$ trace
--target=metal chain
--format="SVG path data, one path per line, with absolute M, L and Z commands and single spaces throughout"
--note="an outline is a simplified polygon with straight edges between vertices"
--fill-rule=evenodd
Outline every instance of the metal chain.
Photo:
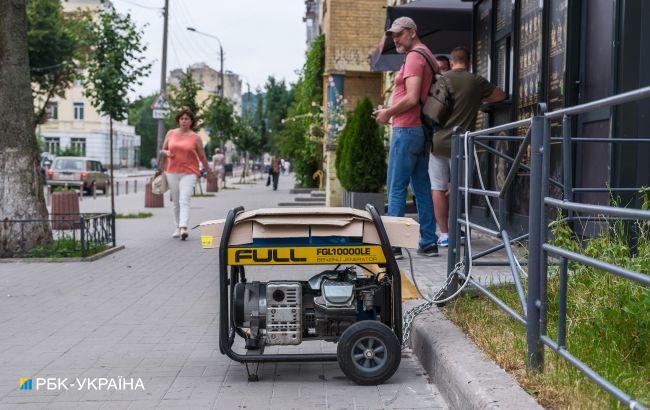
M 410 309 L 403 315 L 403 332 L 402 349 L 407 348 L 410 337 L 413 322 L 416 317 L 429 309 L 436 304 L 430 301 L 427 301 Z M 459 261 L 455 266 L 453 271 L 448 276 L 447 283 L 434 295 L 433 300 L 438 300 L 438 298 L 445 294 L 451 278 L 458 272 L 464 269 L 464 263 Z

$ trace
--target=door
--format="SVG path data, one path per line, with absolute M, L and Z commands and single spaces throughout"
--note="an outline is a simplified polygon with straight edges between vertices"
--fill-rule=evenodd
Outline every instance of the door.
M 578 105 L 613 95 L 615 74 L 613 69 L 614 53 L 614 28 L 616 12 L 616 0 L 582 0 L 582 9 L 580 71 L 578 84 Z M 610 144 L 598 143 L 588 143 L 575 146 L 576 153 L 575 180 L 575 187 L 605 187 L 610 183 L 611 165 Z M 599 110 L 586 113 L 577 117 L 577 137 L 600 137 L 611 138 L 612 120 L 612 108 L 604 108 Z M 583 193 L 575 196 L 576 200 L 587 203 L 608 204 L 609 193 Z

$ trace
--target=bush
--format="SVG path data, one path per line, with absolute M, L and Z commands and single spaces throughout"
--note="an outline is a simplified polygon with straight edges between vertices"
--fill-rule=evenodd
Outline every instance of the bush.
M 386 152 L 381 131 L 378 125 L 372 116 L 373 106 L 369 98 L 365 97 L 359 101 L 339 138 L 339 144 L 337 148 L 337 158 L 335 163 L 337 174 L 342 186 L 348 191 L 355 192 L 366 192 L 375 193 L 382 192 L 386 179 L 387 166 L 386 161 Z

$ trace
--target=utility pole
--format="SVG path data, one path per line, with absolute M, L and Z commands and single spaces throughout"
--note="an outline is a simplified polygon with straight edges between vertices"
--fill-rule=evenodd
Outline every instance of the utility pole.
M 160 92 L 164 94 L 166 93 L 166 76 L 167 54 L 167 44 L 168 28 L 169 6 L 169 0 L 165 0 L 165 4 L 163 12 L 164 17 L 163 40 L 162 62 L 161 73 L 161 79 Z M 164 135 L 165 127 L 164 119 L 158 119 L 157 144 L 156 157 L 162 148 Z
M 221 81 L 220 95 L 223 99 L 224 95 L 224 66 L 223 49 L 220 43 L 220 83 Z

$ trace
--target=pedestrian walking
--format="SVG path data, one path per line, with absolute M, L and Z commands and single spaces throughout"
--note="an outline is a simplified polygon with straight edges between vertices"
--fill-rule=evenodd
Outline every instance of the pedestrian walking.
M 429 162 L 429 173 L 436 219 L 441 233 L 438 242 L 439 246 L 448 247 L 448 213 L 449 201 L 447 193 L 450 176 L 452 130 L 457 126 L 464 131 L 473 131 L 480 105 L 485 102 L 496 102 L 504 100 L 507 96 L 501 89 L 492 84 L 486 79 L 480 76 L 469 72 L 470 62 L 470 52 L 464 47 L 456 47 L 451 54 L 451 69 L 443 74 L 452 84 L 454 104 L 453 112 L 442 128 L 435 132 L 434 136 L 432 153 Z
M 190 201 L 197 179 L 200 175 L 199 162 L 205 170 L 210 170 L 201 139 L 193 130 L 196 124 L 196 117 L 189 109 L 183 108 L 175 115 L 175 120 L 179 127 L 168 132 L 165 138 L 161 152 L 165 157 L 165 173 L 172 197 L 174 221 L 176 228 L 172 236 L 184 240 L 188 237 L 188 225 L 189 219 Z
M 217 178 L 217 192 L 219 188 L 219 180 L 224 177 L 224 170 L 225 156 L 222 152 L 221 148 L 215 148 L 214 153 L 215 153 L 212 158 L 212 170 Z
M 438 256 L 436 229 L 433 212 L 428 174 L 429 146 L 421 118 L 421 105 L 425 100 L 431 85 L 434 73 L 438 68 L 435 57 L 417 36 L 417 28 L 415 23 L 410 17 L 400 17 L 395 20 L 385 35 L 391 35 L 398 52 L 406 55 L 405 61 L 395 78 L 394 91 L 391 105 L 386 108 L 379 107 L 375 112 L 376 120 L 382 124 L 388 124 L 392 117 L 392 134 L 390 145 L 387 179 L 388 199 L 388 216 L 403 216 L 405 211 L 407 189 L 410 182 L 417 202 L 418 215 L 420 226 L 420 236 L 418 253 L 427 256 Z M 394 248 L 393 252 L 398 259 L 403 258 L 401 248 Z
M 273 186 L 273 190 L 276 191 L 278 187 L 279 178 L 281 170 L 281 159 L 276 155 L 272 158 L 271 162 L 270 171 L 272 179 Z

